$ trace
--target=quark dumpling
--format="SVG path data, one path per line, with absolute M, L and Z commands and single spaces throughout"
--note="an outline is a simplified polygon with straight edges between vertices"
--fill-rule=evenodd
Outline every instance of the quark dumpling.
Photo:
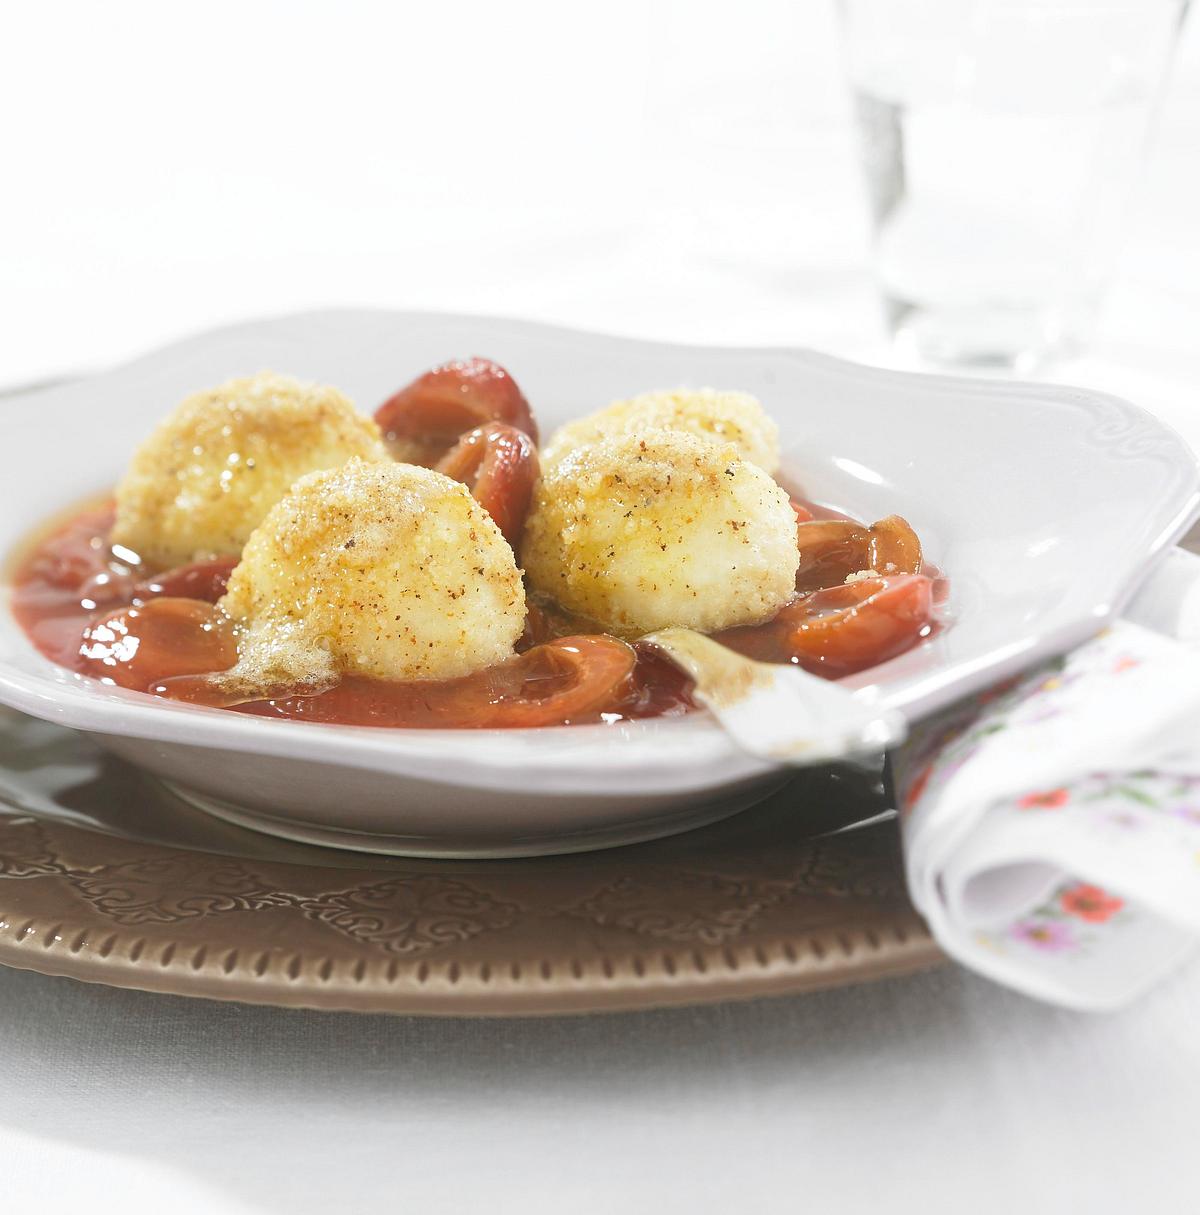
M 734 444 L 741 458 L 757 465 L 769 474 L 774 474 L 779 464 L 779 429 L 755 397 L 747 393 L 710 389 L 690 390 L 682 389 L 646 393 L 630 399 L 617 401 L 597 412 L 567 424 L 556 432 L 541 454 L 544 466 L 551 465 L 574 449 L 603 438 L 641 433 L 651 429 L 682 431 L 706 438 Z
M 633 636 L 661 627 L 683 626 L 706 632 L 765 621 L 792 597 L 799 560 L 795 515 L 787 494 L 759 466 L 738 458 L 737 448 L 684 433 L 658 430 L 610 438 L 576 449 L 546 471 L 536 490 L 522 554 L 530 586 L 618 635 Z
M 302 383 L 288 376 L 264 373 L 230 382 L 186 398 L 137 449 L 127 473 L 118 487 L 113 541 L 136 551 L 154 567 L 175 566 L 208 556 L 237 554 L 252 531 L 299 477 L 309 472 L 341 466 L 354 455 L 375 461 L 387 458 L 376 423 L 356 411 L 350 401 L 333 387 Z
M 223 679 L 260 688 L 323 684 L 347 673 L 385 680 L 443 679 L 463 675 L 508 659 L 526 623 L 524 589 L 511 547 L 465 486 L 433 470 L 390 462 L 376 463 L 354 459 L 340 468 L 314 473 L 298 481 L 249 538 L 220 606 L 240 625 L 238 665 Z

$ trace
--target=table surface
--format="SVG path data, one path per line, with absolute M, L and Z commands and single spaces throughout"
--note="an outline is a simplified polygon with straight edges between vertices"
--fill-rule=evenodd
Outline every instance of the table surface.
M 866 262 L 865 224 L 831 15 L 825 3 L 752 0 L 730 16 L 723 5 L 613 1 L 601 17 L 561 4 L 338 7 L 216 0 L 199 23 L 175 5 L 23 6 L 1 50 L 0 106 L 21 118 L 5 135 L 9 187 L 0 198 L 0 384 L 99 367 L 202 326 L 267 312 L 342 303 L 492 311 L 680 340 L 807 345 L 875 362 L 898 363 L 883 339 Z M 1096 1018 L 1047 1009 L 955 968 L 867 987 L 740 1005 L 546 1021 L 429 1021 L 281 1011 L 150 996 L 0 969 L 0 1167 L 6 1211 L 296 1213 L 370 1209 L 534 1211 L 860 1210 L 1113 1211 L 1174 1205 L 1200 1181 L 1193 1129 L 1200 1112 L 1200 969 L 1192 965 L 1128 1012 Z M 1117 280 L 1092 351 L 1053 377 L 1119 392 L 1158 412 L 1200 448 L 1200 163 L 1200 37 L 1189 29 Z

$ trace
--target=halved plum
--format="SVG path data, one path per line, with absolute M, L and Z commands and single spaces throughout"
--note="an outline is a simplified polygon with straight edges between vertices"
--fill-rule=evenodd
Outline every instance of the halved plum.
M 239 705 L 238 711 L 259 715 L 347 724 L 421 728 L 506 728 L 550 726 L 595 719 L 601 711 L 614 704 L 628 691 L 637 657 L 630 645 L 609 636 L 577 636 L 561 638 L 534 647 L 509 662 L 459 678 L 441 681 L 381 682 L 350 677 L 332 688 L 310 696 L 287 696 Z M 172 680 L 162 687 L 164 694 L 173 695 Z M 185 691 L 192 691 L 192 681 L 179 681 Z
M 437 465 L 437 470 L 467 485 L 476 499 L 488 512 L 510 544 L 517 547 L 529 508 L 534 485 L 539 475 L 538 455 L 533 442 L 526 433 L 509 425 L 494 423 L 466 432 Z
M 766 662 L 789 662 L 829 678 L 837 678 L 869 668 L 904 652 L 930 633 L 934 622 L 933 581 L 919 574 L 905 574 L 893 577 L 870 577 L 801 595 L 766 624 L 728 630 L 716 635 L 716 640 L 742 654 Z
M 884 576 L 921 573 L 923 560 L 920 542 L 910 525 L 901 516 L 891 515 L 868 527 L 850 520 L 827 519 L 798 522 L 797 541 L 802 555 L 796 581 L 797 592 L 808 592 L 840 585 L 852 575 L 869 570 Z
M 236 633 L 230 619 L 213 606 L 195 599 L 162 597 L 100 614 L 83 629 L 76 666 L 80 672 L 136 691 L 147 691 L 152 683 L 166 678 L 227 670 L 237 661 Z
M 455 360 L 433 368 L 391 396 L 378 409 L 374 416 L 395 456 L 407 462 L 435 466 L 463 433 L 490 422 L 502 422 L 526 433 L 536 446 L 538 439 L 537 425 L 528 402 L 510 373 L 492 360 L 475 357 L 463 360 Z

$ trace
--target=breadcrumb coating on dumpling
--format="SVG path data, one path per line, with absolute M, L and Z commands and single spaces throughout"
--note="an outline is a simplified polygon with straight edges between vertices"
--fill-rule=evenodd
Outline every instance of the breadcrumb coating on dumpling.
M 354 456 L 376 461 L 388 458 L 377 425 L 333 387 L 299 382 L 294 378 L 266 372 L 234 380 L 186 398 L 137 449 L 116 494 L 117 510 L 112 540 L 138 553 L 154 567 L 176 566 L 209 556 L 237 554 L 253 530 L 299 477 L 314 471 L 341 466 Z
M 510 658 L 525 624 L 525 593 L 513 552 L 492 520 L 463 485 L 431 469 L 353 459 L 341 468 L 312 474 L 299 480 L 250 537 L 220 606 L 240 625 L 239 662 L 227 679 L 257 687 L 319 685 L 346 673 L 386 680 L 446 679 L 467 674 Z
M 615 633 L 628 637 L 673 624 L 706 632 L 765 621 L 792 597 L 799 560 L 795 516 L 786 493 L 758 466 L 740 458 L 736 447 L 676 431 L 653 430 L 637 435 L 617 436 L 579 447 L 548 468 L 537 488 L 521 554 L 531 587 Z
M 637 434 L 654 429 L 681 431 L 715 441 L 733 443 L 740 456 L 773 475 L 779 466 L 779 434 L 777 425 L 754 396 L 745 392 L 679 388 L 645 393 L 626 400 L 618 400 L 603 409 L 569 423 L 558 430 L 541 453 L 544 466 L 553 464 L 571 451 L 604 438 Z

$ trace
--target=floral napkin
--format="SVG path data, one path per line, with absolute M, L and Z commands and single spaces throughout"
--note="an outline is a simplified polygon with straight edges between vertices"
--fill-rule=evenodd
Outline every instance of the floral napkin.
M 1200 940 L 1200 558 L 1176 549 L 1143 590 L 1123 620 L 1072 653 L 978 695 L 916 728 L 894 760 L 910 893 L 942 948 L 963 964 L 1038 998 L 1079 1009 L 1098 1010 L 1122 1006 L 1171 971 Z

